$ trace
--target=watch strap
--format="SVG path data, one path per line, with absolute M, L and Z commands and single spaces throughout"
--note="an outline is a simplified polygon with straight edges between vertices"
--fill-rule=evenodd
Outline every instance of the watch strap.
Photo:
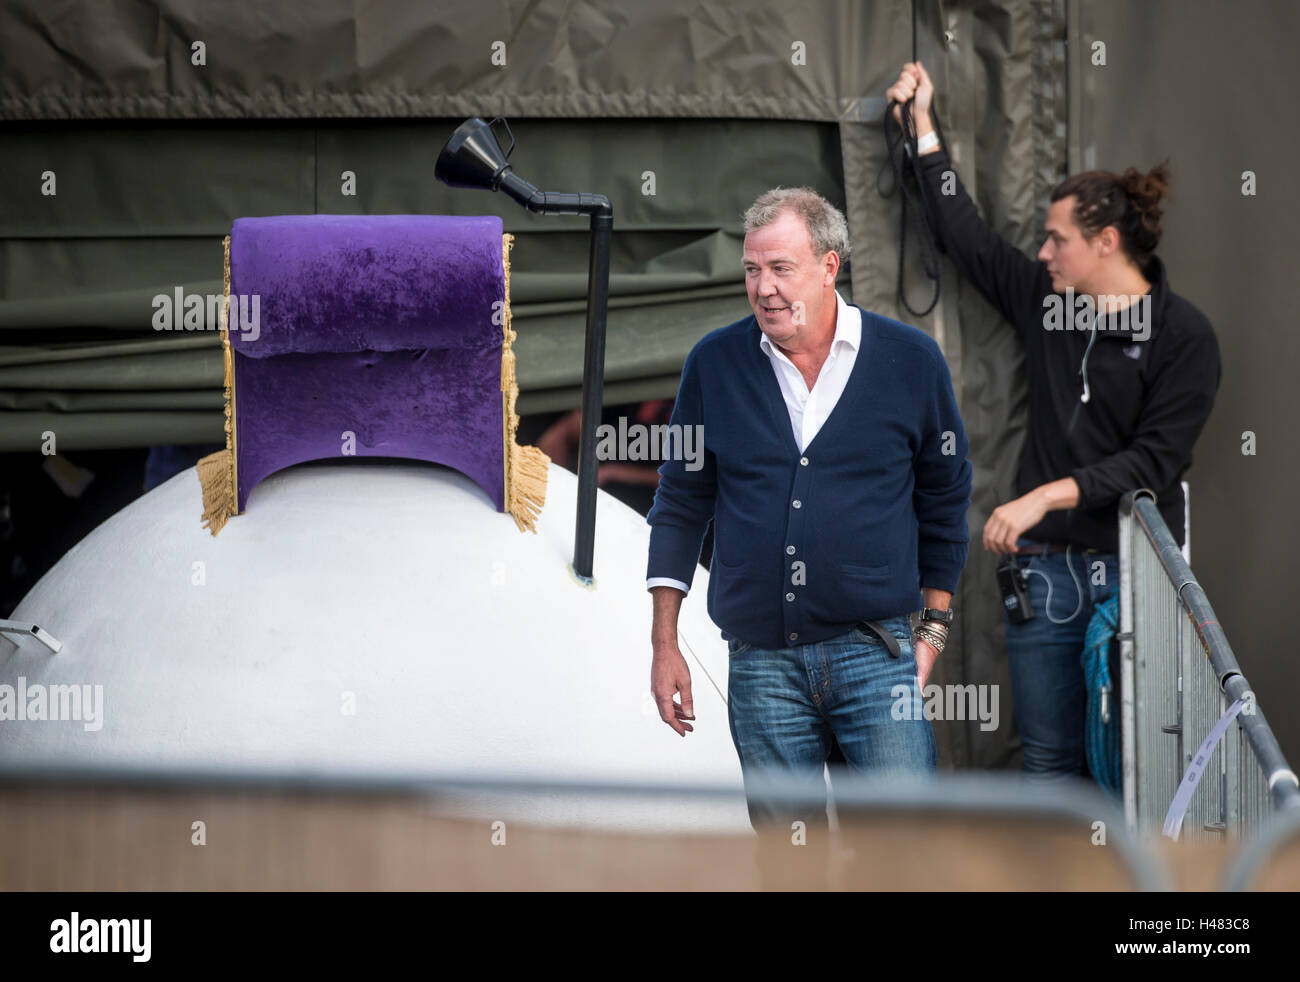
M 951 624 L 954 618 L 954 613 L 952 609 L 942 610 L 929 607 L 922 609 L 920 619 L 924 621 L 930 620 L 947 625 Z

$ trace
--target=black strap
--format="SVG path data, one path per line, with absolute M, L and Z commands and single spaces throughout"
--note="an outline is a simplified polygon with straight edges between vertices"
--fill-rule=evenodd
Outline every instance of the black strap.
M 862 621 L 858 623 L 868 628 L 880 638 L 887 648 L 891 656 L 895 658 L 901 658 L 901 648 L 897 638 L 889 631 L 876 622 L 872 621 Z
M 937 237 L 925 199 L 919 157 L 918 141 L 912 107 L 914 100 L 909 100 L 902 108 L 902 126 L 894 121 L 892 113 L 895 103 L 888 103 L 884 116 L 883 126 L 887 147 L 886 160 L 877 176 L 877 191 L 883 197 L 892 197 L 896 190 L 900 195 L 899 251 L 897 297 L 900 305 L 915 317 L 927 316 L 936 307 L 940 293 L 941 269 L 937 246 Z M 933 282 L 930 303 L 922 310 L 915 310 L 908 300 L 904 286 L 905 259 L 909 224 L 913 226 L 920 249 L 920 256 L 925 276 Z M 936 108 L 932 104 L 931 115 L 941 147 L 947 151 Z M 894 184 L 887 190 L 880 186 L 886 165 L 892 168 Z M 899 136 L 895 140 L 891 131 L 897 131 Z

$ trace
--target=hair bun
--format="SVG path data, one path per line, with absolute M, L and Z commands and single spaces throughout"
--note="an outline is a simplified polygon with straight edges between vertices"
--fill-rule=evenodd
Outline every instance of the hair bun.
M 1113 226 L 1119 231 L 1124 252 L 1139 268 L 1145 267 L 1161 238 L 1161 201 L 1169 193 L 1170 177 L 1167 159 L 1145 174 L 1131 167 L 1121 174 L 1105 170 L 1092 170 L 1069 176 L 1053 189 L 1050 201 L 1055 202 L 1071 197 L 1076 198 L 1070 217 L 1089 241 L 1108 226 Z
M 1167 160 L 1154 167 L 1147 175 L 1130 166 L 1120 177 L 1119 183 L 1128 197 L 1134 211 L 1130 225 L 1135 242 L 1143 251 L 1154 250 L 1162 234 L 1160 220 L 1163 212 L 1159 202 L 1169 192 L 1170 178 L 1169 165 Z

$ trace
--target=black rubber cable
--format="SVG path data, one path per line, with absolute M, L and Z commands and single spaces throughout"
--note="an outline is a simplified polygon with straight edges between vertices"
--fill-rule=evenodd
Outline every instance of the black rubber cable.
M 900 216 L 897 294 L 900 305 L 915 317 L 927 316 L 937 304 L 940 294 L 941 265 L 938 254 L 937 239 L 924 198 L 912 99 L 902 105 L 902 126 L 893 119 L 895 102 L 891 100 L 886 107 L 883 122 L 888 162 L 893 174 L 895 184 L 887 190 L 880 186 L 886 165 L 882 164 L 876 180 L 877 190 L 882 197 L 889 198 L 897 191 L 900 195 L 901 212 Z M 910 213 L 920 247 L 923 271 L 932 282 L 932 296 L 929 304 L 922 310 L 913 309 L 907 299 L 904 287 L 907 231 Z M 938 115 L 932 105 L 931 114 L 940 148 L 947 149 Z M 898 131 L 897 139 L 891 131 Z

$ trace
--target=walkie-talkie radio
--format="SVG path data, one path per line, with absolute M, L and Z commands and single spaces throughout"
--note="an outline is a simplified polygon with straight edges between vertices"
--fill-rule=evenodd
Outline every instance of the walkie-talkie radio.
M 1008 554 L 1003 557 L 997 569 L 997 579 L 1003 602 L 1011 622 L 1017 624 L 1025 623 L 1035 617 L 1029 598 L 1028 573 L 1020 567 L 1014 555 Z

